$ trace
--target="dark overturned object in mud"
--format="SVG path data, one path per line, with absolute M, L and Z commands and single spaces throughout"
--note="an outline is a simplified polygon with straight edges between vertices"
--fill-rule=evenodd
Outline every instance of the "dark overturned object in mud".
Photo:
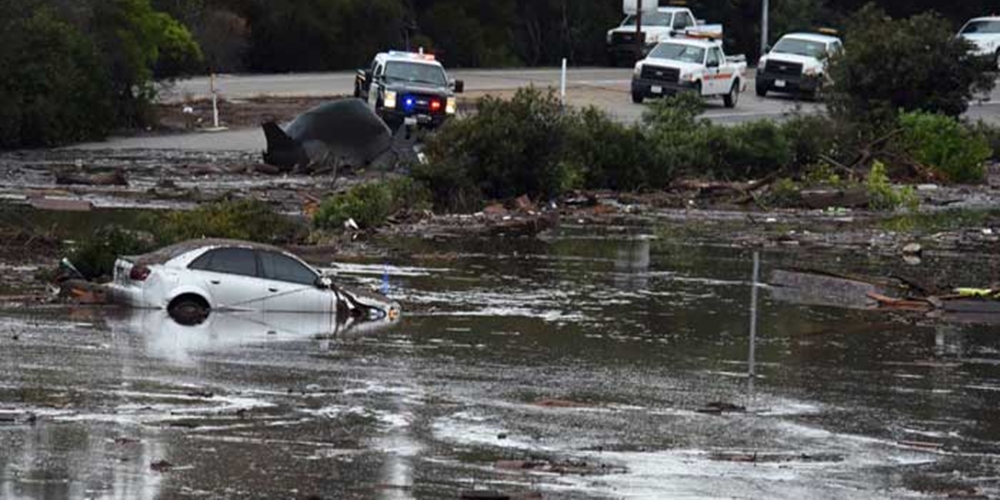
M 122 169 L 113 171 L 115 172 L 90 174 L 62 171 L 55 174 L 56 185 L 107 186 L 128 186 L 128 181 Z
M 730 403 L 722 402 L 712 402 L 699 409 L 695 410 L 698 413 L 714 415 L 720 415 L 726 413 L 745 413 L 747 409 L 743 406 L 741 406 Z
M 267 142 L 267 149 L 263 156 L 265 163 L 283 170 L 314 173 L 325 170 L 334 170 L 341 166 L 358 167 L 368 165 L 391 149 L 392 143 L 392 132 L 364 101 L 357 99 L 342 99 L 320 105 L 299 116 L 283 131 L 275 122 L 264 123 L 263 128 Z

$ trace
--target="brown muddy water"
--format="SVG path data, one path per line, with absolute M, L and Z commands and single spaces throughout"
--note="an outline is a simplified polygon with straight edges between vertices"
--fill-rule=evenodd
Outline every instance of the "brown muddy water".
M 929 498 L 1000 494 L 1000 326 L 946 321 L 917 315 L 778 303 L 763 288 L 753 384 L 747 377 L 751 253 L 722 244 L 690 246 L 644 235 L 600 235 L 570 228 L 543 240 L 413 241 L 406 257 L 335 267 L 341 281 L 379 286 L 388 270 L 390 293 L 406 310 L 399 324 L 339 328 L 331 318 L 302 315 L 216 314 L 200 327 L 181 327 L 159 312 L 55 308 L 0 313 L 0 498 L 453 498 L 490 491 L 516 498 Z M 762 253 L 764 275 L 777 267 L 810 266 L 878 274 L 895 263 L 861 254 L 772 249 Z M 958 256 L 925 263 L 929 273 L 951 265 L 956 281 L 976 279 L 978 271 Z M 701 412 L 730 405 L 747 411 Z

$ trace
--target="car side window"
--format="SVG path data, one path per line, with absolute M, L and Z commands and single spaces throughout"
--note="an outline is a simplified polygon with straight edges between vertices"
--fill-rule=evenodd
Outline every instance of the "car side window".
M 232 248 L 233 249 L 218 249 L 208 252 L 197 259 L 189 265 L 189 269 L 201 270 L 225 274 L 254 277 L 258 276 L 257 258 L 253 250 Z
M 377 64 L 374 73 L 375 78 L 381 78 L 382 75 L 384 70 L 385 65 L 383 64 Z
M 829 48 L 829 55 L 833 55 L 837 54 L 842 50 L 842 46 L 841 42 L 837 41 L 833 42 L 832 42 Z
M 721 60 L 720 56 L 720 52 L 718 48 L 713 48 L 708 52 L 707 65 L 712 66 L 719 66 Z
M 317 274 L 309 268 L 296 260 L 284 255 L 272 252 L 259 252 L 262 274 L 265 279 L 277 281 L 306 285 L 311 285 L 315 284 L 317 278 Z
M 673 30 L 683 30 L 694 25 L 690 18 L 689 14 L 685 13 L 680 13 L 675 16 L 673 26 Z

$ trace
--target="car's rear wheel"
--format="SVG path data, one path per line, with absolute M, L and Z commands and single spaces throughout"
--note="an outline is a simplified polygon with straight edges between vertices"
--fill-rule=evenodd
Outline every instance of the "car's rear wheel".
M 734 108 L 738 104 L 740 92 L 740 84 L 739 80 L 735 80 L 733 84 L 729 93 L 724 96 L 724 103 L 725 107 L 730 108 Z
M 178 297 L 173 300 L 168 307 L 168 313 L 177 323 L 187 326 L 192 326 L 200 324 L 207 319 L 211 311 L 210 305 L 204 298 L 193 294 L 186 294 Z

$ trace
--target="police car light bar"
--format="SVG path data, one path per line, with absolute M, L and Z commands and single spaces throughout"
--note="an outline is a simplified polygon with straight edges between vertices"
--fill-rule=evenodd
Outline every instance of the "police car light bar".
M 401 51 L 389 51 L 389 55 L 395 57 L 406 57 L 412 59 L 418 59 L 430 61 L 435 61 L 436 57 L 432 54 L 420 53 L 416 53 Z

